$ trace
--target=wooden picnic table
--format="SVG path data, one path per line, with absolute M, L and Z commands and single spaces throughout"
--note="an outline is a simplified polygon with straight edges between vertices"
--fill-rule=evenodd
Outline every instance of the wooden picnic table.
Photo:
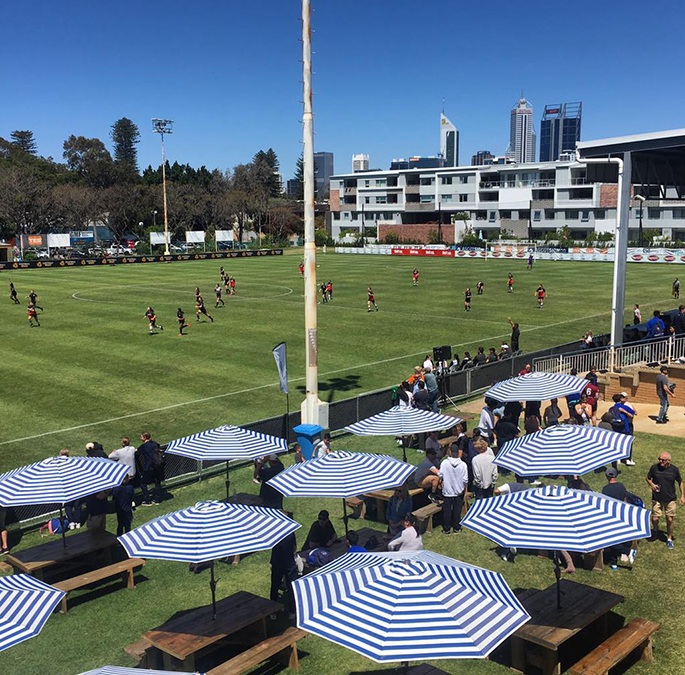
M 512 665 L 514 669 L 525 672 L 527 663 L 531 663 L 541 668 L 543 675 L 560 675 L 561 667 L 558 649 L 568 640 L 592 624 L 596 624 L 596 629 L 606 638 L 608 612 L 624 600 L 623 596 L 579 583 L 566 580 L 561 580 L 562 608 L 557 609 L 556 583 L 543 590 L 520 600 L 532 619 L 518 629 L 512 636 Z
M 263 506 L 263 499 L 259 495 L 250 493 L 238 493 L 233 495 L 227 499 L 227 503 L 246 505 L 255 506 Z
M 394 489 L 383 489 L 365 493 L 364 497 L 372 498 L 376 500 L 377 510 L 377 516 L 379 521 L 385 523 L 385 505 L 394 495 Z M 424 492 L 424 489 L 416 487 L 408 490 L 409 494 L 412 499 L 416 496 Z
M 266 618 L 282 609 L 281 604 L 245 591 L 241 591 L 216 602 L 216 619 L 212 619 L 212 608 L 211 604 L 191 610 L 176 618 L 171 619 L 161 626 L 146 632 L 142 637 L 163 654 L 164 669 L 194 672 L 196 655 L 202 650 L 243 630 L 239 644 L 249 647 L 267 638 Z
M 21 550 L 5 556 L 5 560 L 13 569 L 15 573 L 26 573 L 42 580 L 44 571 L 57 565 L 79 564 L 84 557 L 101 552 L 105 554 L 104 565 L 111 563 L 111 548 L 119 543 L 115 534 L 105 531 L 90 531 L 86 530 L 75 534 L 67 534 L 65 547 L 61 537 L 28 549 Z

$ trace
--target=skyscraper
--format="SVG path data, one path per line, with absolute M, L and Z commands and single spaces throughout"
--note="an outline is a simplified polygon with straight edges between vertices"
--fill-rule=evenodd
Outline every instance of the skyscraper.
M 369 171 L 369 155 L 365 154 L 354 154 L 352 157 L 352 171 L 356 172 Z
M 317 198 L 323 198 L 329 191 L 330 178 L 334 173 L 334 155 L 330 152 L 314 152 L 314 174 L 316 194 Z
M 444 166 L 451 167 L 455 167 L 459 165 L 459 133 L 457 129 L 443 113 L 440 114 L 440 152 L 444 160 Z
M 545 106 L 541 124 L 540 161 L 556 161 L 563 152 L 575 152 L 576 142 L 580 140 L 582 109 L 582 102 L 573 102 Z
M 510 141 L 505 155 L 516 163 L 535 162 L 536 138 L 533 123 L 533 109 L 531 104 L 522 96 L 511 110 L 510 115 Z
M 488 164 L 492 164 L 492 160 L 494 159 L 494 155 L 488 150 L 484 150 L 482 151 L 478 151 L 476 154 L 472 155 L 471 164 L 473 166 L 479 166 Z

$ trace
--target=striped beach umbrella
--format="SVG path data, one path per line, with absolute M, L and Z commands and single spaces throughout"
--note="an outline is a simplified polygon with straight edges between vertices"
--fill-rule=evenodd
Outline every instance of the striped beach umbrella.
M 392 457 L 386 455 L 340 451 L 334 451 L 323 457 L 292 465 L 269 480 L 268 484 L 286 496 L 297 497 L 338 497 L 343 499 L 343 519 L 347 533 L 347 520 L 345 499 L 375 490 L 393 488 L 404 484 L 409 476 L 415 471 L 415 467 Z
M 558 485 L 552 485 L 475 501 L 461 524 L 505 547 L 551 550 L 555 551 L 591 552 L 618 544 L 650 536 L 650 512 L 646 509 L 595 492 L 574 490 Z M 555 552 L 555 573 L 559 583 L 560 573 L 558 556 Z M 560 599 L 558 586 L 558 604 Z
M 0 577 L 0 651 L 26 640 L 39 634 L 48 619 L 65 594 L 64 592 L 54 588 L 27 574 L 16 574 L 18 575 Z
M 404 461 L 406 461 L 406 448 L 404 444 L 404 437 L 413 434 L 450 429 L 463 420 L 460 418 L 439 414 L 426 410 L 404 406 L 394 406 L 388 410 L 343 428 L 347 431 L 356 435 L 367 436 L 381 436 L 385 435 L 402 436 L 403 442 Z
M 574 425 L 558 425 L 511 440 L 505 443 L 493 462 L 521 476 L 556 475 L 582 475 L 611 462 L 629 458 L 634 438 L 629 435 L 599 428 Z
M 383 553 L 350 553 L 293 583 L 297 612 L 297 624 L 300 628 L 353 650 L 377 662 L 401 662 L 434 659 L 486 658 L 494 648 L 531 618 L 527 613 L 500 574 L 427 551 Z
M 542 401 L 581 393 L 588 383 L 585 379 L 570 375 L 539 372 L 533 372 L 499 382 L 487 391 L 485 396 L 500 402 L 521 401 Z
M 287 452 L 288 446 L 285 439 L 230 425 L 224 425 L 217 428 L 201 432 L 171 441 L 167 447 L 166 452 L 200 461 L 222 460 L 226 461 L 227 478 L 226 482 L 227 498 L 230 497 L 229 459 L 257 459 L 272 454 Z
M 120 667 L 116 666 L 106 666 L 99 668 L 82 673 L 79 675 L 201 675 L 197 673 L 184 673 L 177 671 L 165 671 L 145 669 Z
M 161 516 L 119 537 L 120 542 L 130 557 L 139 557 L 195 563 L 206 563 L 221 558 L 269 549 L 299 528 L 299 524 L 277 509 L 211 501 L 204 501 L 184 509 Z M 212 603 L 215 608 L 215 592 L 214 569 L 211 565 L 211 575 Z
M 105 458 L 71 457 L 59 456 L 50 458 L 9 472 L 0 476 L 0 506 L 16 506 L 38 504 L 60 504 L 60 518 L 64 504 L 120 485 L 128 474 L 128 466 Z M 62 535 L 66 546 L 65 534 L 63 530 Z

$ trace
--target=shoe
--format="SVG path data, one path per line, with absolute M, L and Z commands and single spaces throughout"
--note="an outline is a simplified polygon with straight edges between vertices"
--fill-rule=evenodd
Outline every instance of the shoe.
M 453 530 L 453 534 L 459 534 L 461 532 L 461 528 L 457 529 L 455 529 Z
M 253 483 L 260 485 L 261 483 L 261 481 L 259 479 L 255 478 L 253 478 Z
M 628 555 L 628 560 L 631 565 L 633 565 L 635 561 L 637 550 L 635 549 L 631 549 L 630 553 Z
M 428 498 L 433 504 L 438 504 L 440 501 L 438 497 L 433 493 L 429 493 Z
M 635 461 L 634 461 L 630 459 L 626 459 L 623 463 L 627 466 L 634 466 L 636 465 Z
M 153 500 L 153 505 L 160 505 L 162 502 L 158 500 Z
M 510 555 L 513 556 L 517 555 L 517 548 L 513 547 L 510 547 L 509 550 Z
M 543 483 L 542 482 L 538 480 L 535 480 L 531 482 L 530 485 L 535 487 L 543 485 Z
M 75 529 L 80 529 L 81 527 L 81 523 L 79 522 L 78 521 L 75 525 Z
M 509 562 L 509 555 L 506 553 L 502 553 L 501 552 L 500 557 L 504 562 Z
M 674 548 L 674 544 L 672 540 L 670 539 L 668 540 L 667 541 L 667 547 L 671 550 L 675 549 Z
M 613 564 L 614 565 L 610 565 L 610 569 L 614 571 L 618 571 L 618 569 L 619 569 L 617 565 Z
M 448 530 L 443 530 L 442 533 L 444 535 L 449 535 L 452 533 Z
M 667 422 L 666 420 L 662 420 L 658 419 L 654 422 L 657 424 L 666 424 Z
M 152 504 L 152 502 L 150 501 L 143 501 L 142 503 L 141 501 L 141 506 L 151 506 Z

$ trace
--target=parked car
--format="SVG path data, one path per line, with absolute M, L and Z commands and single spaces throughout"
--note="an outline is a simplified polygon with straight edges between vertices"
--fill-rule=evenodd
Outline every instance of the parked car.
M 107 250 L 106 248 L 106 253 L 111 256 L 116 256 L 131 255 L 133 251 L 131 248 L 122 244 L 112 244 Z

